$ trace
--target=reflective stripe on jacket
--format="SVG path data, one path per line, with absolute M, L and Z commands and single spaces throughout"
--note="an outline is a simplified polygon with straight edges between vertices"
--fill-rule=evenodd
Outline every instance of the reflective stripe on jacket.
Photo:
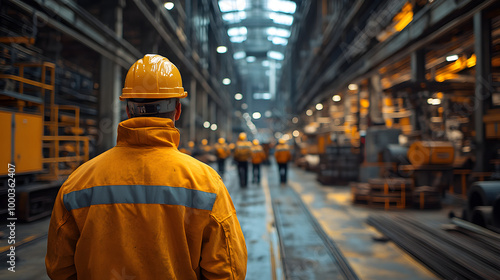
M 247 255 L 244 238 L 229 194 L 218 174 L 210 167 L 178 151 L 179 133 L 170 119 L 138 117 L 124 121 L 119 125 L 117 146 L 79 167 L 67 180 L 58 193 L 50 221 L 46 260 L 47 274 L 54 279 L 245 279 Z
M 289 149 L 289 146 L 285 144 L 278 144 L 275 149 L 275 158 L 278 164 L 279 163 L 286 163 L 291 160 L 291 153 Z

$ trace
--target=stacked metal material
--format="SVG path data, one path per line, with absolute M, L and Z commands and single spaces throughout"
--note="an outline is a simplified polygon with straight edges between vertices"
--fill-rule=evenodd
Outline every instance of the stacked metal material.
M 487 235 L 475 232 L 456 226 L 452 232 L 446 232 L 440 229 L 434 228 L 424 224 L 414 219 L 406 217 L 382 215 L 380 216 L 370 216 L 367 222 L 376 228 L 399 246 L 405 250 L 437 274 L 444 279 L 498 279 L 500 272 L 500 235 L 494 233 Z

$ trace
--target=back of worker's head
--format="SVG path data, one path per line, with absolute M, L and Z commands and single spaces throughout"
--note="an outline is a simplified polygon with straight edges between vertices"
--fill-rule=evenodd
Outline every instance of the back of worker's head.
M 225 139 L 221 137 L 221 138 L 218 139 L 219 144 L 224 144 L 225 143 Z
M 127 100 L 127 112 L 130 117 L 160 117 L 169 118 L 175 121 L 180 117 L 180 98 L 185 98 L 187 94 L 182 86 L 182 81 L 180 73 L 176 66 L 166 58 L 160 55 L 148 54 L 134 63 L 130 68 L 125 79 L 125 83 L 120 100 Z

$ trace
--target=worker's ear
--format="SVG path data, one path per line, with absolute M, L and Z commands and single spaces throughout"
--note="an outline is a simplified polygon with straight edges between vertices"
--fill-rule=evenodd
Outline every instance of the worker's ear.
M 129 119 L 131 117 L 128 106 L 128 103 L 126 107 L 126 112 Z
M 175 121 L 179 120 L 181 113 L 181 104 L 179 101 L 176 106 L 175 119 Z

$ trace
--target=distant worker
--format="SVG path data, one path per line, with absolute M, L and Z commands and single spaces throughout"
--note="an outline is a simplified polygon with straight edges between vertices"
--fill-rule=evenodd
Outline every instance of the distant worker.
M 222 177 L 223 176 L 225 171 L 225 165 L 226 157 L 227 159 L 230 155 L 230 149 L 226 142 L 224 138 L 219 138 L 217 143 L 214 146 L 215 151 L 217 159 L 219 173 Z
M 287 145 L 285 140 L 283 139 L 279 139 L 279 143 L 278 144 L 275 148 L 275 158 L 278 165 L 278 168 L 280 176 L 280 180 L 281 184 L 286 184 L 287 182 L 287 177 L 288 163 L 291 159 L 291 154 L 289 146 Z
M 201 145 L 200 145 L 196 154 L 195 158 L 203 162 L 204 163 L 208 164 L 215 161 L 216 160 L 212 147 L 208 144 L 208 140 L 206 139 L 202 139 L 201 141 Z
M 236 142 L 234 152 L 234 160 L 236 161 L 238 169 L 238 174 L 240 182 L 240 188 L 246 188 L 248 183 L 248 163 L 251 158 L 252 153 L 251 149 L 252 143 L 249 141 L 247 139 L 246 133 L 243 132 L 239 134 L 238 142 Z
M 132 65 L 128 72 L 120 99 L 127 102 L 126 110 L 129 118 L 119 124 L 116 146 L 82 165 L 69 177 L 60 189 L 55 202 L 49 226 L 47 252 L 45 262 L 48 276 L 52 279 L 245 279 L 247 256 L 245 241 L 231 199 L 224 184 L 214 169 L 177 150 L 180 135 L 175 125 L 181 114 L 180 98 L 186 97 L 179 71 L 168 59 L 158 55 L 147 55 Z
M 261 163 L 265 160 L 266 155 L 263 148 L 262 147 L 257 139 L 253 139 L 252 154 L 252 164 L 253 170 L 252 175 L 252 182 L 255 183 L 260 183 L 260 167 Z

